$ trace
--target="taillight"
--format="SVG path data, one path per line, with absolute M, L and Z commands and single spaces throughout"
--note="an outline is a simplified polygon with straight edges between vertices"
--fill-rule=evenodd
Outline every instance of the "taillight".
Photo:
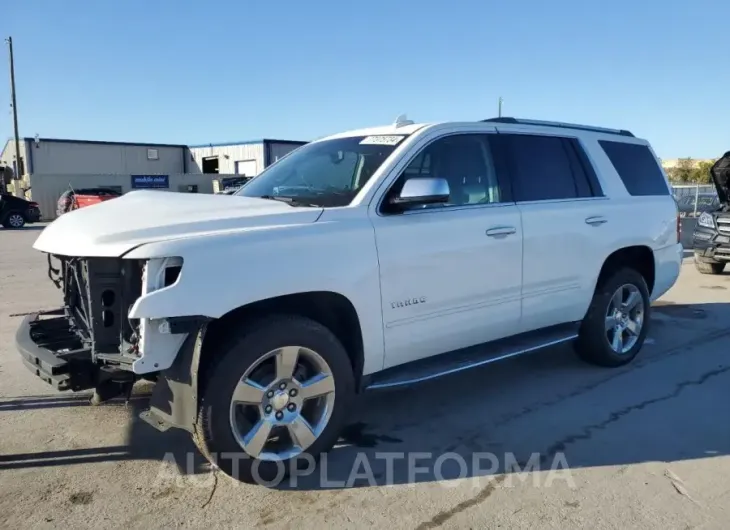
M 677 243 L 681 242 L 681 218 L 679 213 L 677 213 L 676 220 L 676 225 Z
M 39 206 L 37 202 L 30 202 L 30 205 L 29 206 L 34 208 L 38 208 Z

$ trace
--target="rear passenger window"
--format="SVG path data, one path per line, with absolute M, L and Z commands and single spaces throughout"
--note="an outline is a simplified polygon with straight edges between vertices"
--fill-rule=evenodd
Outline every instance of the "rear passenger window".
M 510 163 L 515 199 L 518 202 L 567 199 L 589 197 L 601 194 L 592 167 L 585 156 L 579 143 L 574 139 L 551 136 L 531 135 L 502 134 Z
M 610 160 L 630 195 L 635 196 L 669 195 L 670 192 L 662 172 L 653 154 L 646 145 L 600 140 L 599 143 Z

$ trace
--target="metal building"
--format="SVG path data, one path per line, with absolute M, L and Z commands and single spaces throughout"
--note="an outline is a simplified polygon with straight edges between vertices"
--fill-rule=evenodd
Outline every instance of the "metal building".
M 248 177 L 256 176 L 265 168 L 298 147 L 308 142 L 267 139 L 251 141 L 222 143 L 188 146 L 191 154 L 188 172 L 199 172 L 209 174 L 230 174 Z
M 47 174 L 158 174 L 186 173 L 187 147 L 183 145 L 130 143 L 124 142 L 89 141 L 46 138 L 23 138 L 20 142 L 21 163 L 19 169 L 15 157 L 14 140 L 8 140 L 0 156 L 0 164 L 13 168 L 16 175 Z
M 53 219 L 56 214 L 55 204 L 61 194 L 70 187 L 77 188 L 110 187 L 124 193 L 137 189 L 152 189 L 181 192 L 212 193 L 228 187 L 243 177 L 253 177 L 269 165 L 305 142 L 277 140 L 264 140 L 190 147 L 182 145 L 76 140 L 44 138 L 24 138 L 19 142 L 20 160 L 16 160 L 14 140 L 9 140 L 0 154 L 0 168 L 7 167 L 17 178 L 9 182 L 8 191 L 38 202 L 44 219 Z

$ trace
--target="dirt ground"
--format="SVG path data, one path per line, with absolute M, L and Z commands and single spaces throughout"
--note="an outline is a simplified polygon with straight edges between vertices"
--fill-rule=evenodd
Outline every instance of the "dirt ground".
M 635 364 L 614 371 L 584 365 L 567 346 L 438 380 L 405 390 L 364 396 L 357 401 L 341 443 L 311 475 L 270 488 L 240 484 L 207 467 L 183 432 L 157 432 L 137 418 L 149 389 L 140 385 L 129 405 L 120 400 L 96 407 L 88 405 L 88 394 L 57 393 L 26 370 L 14 349 L 14 334 L 22 314 L 59 305 L 59 294 L 46 276 L 45 260 L 30 248 L 39 231 L 34 227 L 20 231 L 0 231 L 0 528 L 148 528 L 152 527 L 323 528 L 585 528 L 648 529 L 729 528 L 730 522 L 730 275 L 700 276 L 686 259 L 679 283 L 655 305 L 648 342 Z

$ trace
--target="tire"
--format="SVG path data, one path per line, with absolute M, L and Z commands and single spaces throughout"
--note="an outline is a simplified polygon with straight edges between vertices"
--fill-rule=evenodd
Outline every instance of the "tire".
M 724 271 L 725 267 L 725 263 L 718 263 L 704 262 L 699 260 L 695 257 L 694 263 L 696 268 L 701 274 L 705 274 L 718 275 Z
M 25 219 L 21 212 L 17 212 L 11 211 L 5 218 L 2 223 L 5 228 L 12 229 L 19 229 L 23 227 L 26 223 Z
M 316 460 L 321 454 L 330 450 L 336 442 L 343 427 L 355 387 L 352 367 L 346 350 L 332 332 L 317 322 L 298 316 L 278 316 L 271 317 L 238 331 L 214 352 L 215 364 L 206 368 L 201 383 L 199 409 L 192 439 L 206 458 L 229 476 L 244 482 L 274 485 L 292 471 L 292 466 L 303 464 L 311 465 L 311 456 Z M 271 423 L 278 414 L 282 414 L 284 422 L 289 422 L 293 416 L 303 418 L 311 402 L 313 410 L 317 410 L 323 402 L 331 413 L 312 443 L 296 456 L 283 458 L 278 462 L 247 453 L 237 440 L 233 425 L 240 425 L 232 418 L 249 420 L 246 426 L 259 425 L 266 417 Z M 335 389 L 318 398 L 305 399 L 305 385 L 297 387 L 304 361 L 313 365 L 311 351 L 326 364 Z M 286 347 L 298 347 L 296 368 L 286 390 L 280 390 L 278 379 L 274 373 L 278 370 L 278 354 L 271 353 Z M 232 396 L 244 376 L 259 383 L 265 390 L 253 400 L 259 405 L 232 405 Z M 278 425 L 273 428 L 281 433 L 279 443 L 292 442 L 292 450 L 301 450 L 293 444 L 293 422 L 286 426 Z M 304 425 L 317 427 L 317 423 L 309 418 Z M 249 433 L 238 431 L 238 436 L 245 441 Z M 275 401 L 285 392 L 287 402 Z M 309 456 L 309 463 L 300 457 L 302 452 Z M 259 378 L 268 371 L 270 380 Z M 267 398 L 268 392 L 277 392 L 272 399 Z M 298 387 L 301 394 L 290 397 Z M 313 380 L 308 377 L 300 378 L 306 383 Z M 293 404 L 296 412 L 287 412 Z M 254 446 L 255 436 L 247 447 Z M 270 448 L 273 442 L 269 440 L 265 445 Z M 295 429 L 302 429 L 300 420 Z M 267 404 L 270 409 L 267 416 L 265 408 Z
M 593 364 L 606 367 L 616 367 L 626 365 L 636 357 L 642 346 L 647 334 L 651 308 L 649 292 L 643 276 L 632 268 L 622 268 L 600 282 L 597 287 L 586 315 L 581 324 L 578 339 L 575 344 L 576 353 L 584 360 Z M 634 294 L 638 297 L 636 305 L 628 312 L 625 304 L 619 304 L 623 313 L 628 315 L 629 320 L 613 317 L 612 324 L 609 328 L 609 310 L 615 315 L 614 296 L 618 296 L 618 289 L 622 289 L 622 300 L 629 300 L 629 295 Z M 628 348 L 620 354 L 611 344 L 616 337 L 617 329 L 621 330 L 622 348 Z M 636 334 L 639 311 L 641 311 L 641 324 Z M 623 326 L 631 321 L 630 327 Z M 620 329 L 613 325 L 621 325 Z

